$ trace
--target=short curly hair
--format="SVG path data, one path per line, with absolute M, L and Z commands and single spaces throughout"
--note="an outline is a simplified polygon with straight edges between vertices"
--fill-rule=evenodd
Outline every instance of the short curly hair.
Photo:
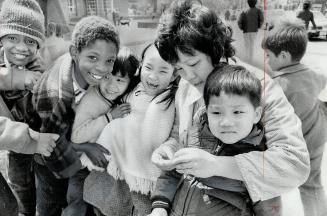
M 232 40 L 232 28 L 225 26 L 214 11 L 207 8 L 198 1 L 185 0 L 183 1 L 178 0 L 173 2 L 168 10 L 161 16 L 158 27 L 156 39 L 156 45 L 162 58 L 166 61 L 172 64 L 176 64 L 179 59 L 177 53 L 177 51 L 193 56 L 195 51 L 199 51 L 211 57 L 212 62 L 215 66 L 219 63 L 222 57 L 227 59 L 235 54 L 235 51 L 231 44 Z
M 117 52 L 118 52 L 120 44 L 120 41 L 118 32 L 114 25 L 109 21 L 101 17 L 95 16 L 87 16 L 89 17 L 82 18 L 75 26 L 72 33 L 72 42 L 73 44 L 79 52 L 85 47 L 89 45 L 91 43 L 98 39 L 101 39 L 115 44 Z

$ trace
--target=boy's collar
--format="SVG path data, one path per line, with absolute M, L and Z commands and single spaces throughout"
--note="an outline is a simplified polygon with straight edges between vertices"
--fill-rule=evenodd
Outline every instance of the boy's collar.
M 286 74 L 294 73 L 299 72 L 306 69 L 306 66 L 300 63 L 301 62 L 297 62 L 292 64 L 281 68 L 277 71 L 273 71 L 271 74 L 271 78 L 275 78 L 283 75 Z
M 85 80 L 83 76 L 82 76 L 77 63 L 76 63 L 74 59 L 73 62 L 73 75 L 77 84 L 79 88 L 81 88 L 85 90 L 88 89 L 89 85 Z

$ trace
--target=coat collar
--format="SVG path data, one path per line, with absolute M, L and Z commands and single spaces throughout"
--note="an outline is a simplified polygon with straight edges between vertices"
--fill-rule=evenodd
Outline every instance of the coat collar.
M 307 70 L 307 66 L 304 66 L 306 65 L 299 63 L 298 63 L 284 67 L 277 71 L 273 71 L 271 74 L 271 77 L 274 78 L 281 76 L 285 74 L 288 74 L 295 73 Z

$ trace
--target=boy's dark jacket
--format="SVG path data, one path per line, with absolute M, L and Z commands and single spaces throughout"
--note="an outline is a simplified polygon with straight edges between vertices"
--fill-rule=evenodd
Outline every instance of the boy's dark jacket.
M 224 144 L 211 133 L 207 123 L 207 114 L 202 114 L 199 121 L 196 125 L 190 129 L 188 137 L 188 147 L 199 148 L 218 156 L 232 156 L 253 151 L 265 151 L 267 148 L 263 129 L 260 123 L 254 126 L 250 134 L 242 140 L 234 144 Z M 244 202 L 250 199 L 245 186 L 242 181 L 230 179 L 223 177 L 214 176 L 207 178 L 195 178 L 201 183 L 211 188 L 205 191 L 207 194 L 223 200 L 232 204 L 238 207 L 243 205 Z M 183 180 L 182 175 L 173 170 L 174 171 L 163 172 L 161 176 L 157 179 L 156 189 L 151 198 L 153 202 L 153 207 L 162 207 L 168 209 L 172 204 L 176 191 Z M 162 205 L 162 203 L 167 203 L 167 205 Z M 159 206 L 155 206 L 157 202 Z
M 10 111 L 12 116 L 15 121 L 27 123 L 31 129 L 38 131 L 40 126 L 40 119 L 38 115 L 34 109 L 32 103 L 32 92 L 28 90 L 13 90 L 11 91 L 0 91 L 1 95 L 7 107 Z M 32 71 L 44 72 L 44 66 L 39 58 L 36 58 L 25 66 L 26 69 Z M 4 59 L 4 52 L 2 48 L 0 51 L 0 67 L 6 67 Z
M 74 149 L 70 141 L 70 131 L 74 120 L 75 114 L 73 107 L 75 102 L 75 98 L 72 75 L 73 71 L 73 61 L 69 53 L 67 53 L 56 60 L 43 74 L 37 85 L 33 100 L 37 111 L 41 118 L 42 122 L 40 132 L 47 133 L 56 133 L 60 135 L 60 137 L 57 141 L 56 146 L 50 157 L 36 158 L 36 162 L 43 163 L 54 173 L 57 178 L 67 178 L 75 174 L 82 166 L 78 155 Z

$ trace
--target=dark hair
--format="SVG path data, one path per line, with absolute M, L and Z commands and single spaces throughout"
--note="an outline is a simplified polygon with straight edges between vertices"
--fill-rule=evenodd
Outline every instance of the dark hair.
M 175 79 L 172 81 L 171 82 L 167 89 L 162 92 L 161 94 L 165 92 L 169 91 L 167 95 L 160 101 L 157 103 L 166 103 L 166 109 L 168 109 L 170 105 L 174 102 L 176 92 L 178 88 L 179 80 L 180 82 L 180 77 L 177 73 L 176 69 L 174 69 L 173 74 L 174 77 L 175 75 Z M 141 56 L 141 64 L 139 68 L 139 74 L 141 74 L 142 64 L 146 54 L 147 50 L 152 46 L 154 46 L 158 51 L 157 45 L 154 43 L 149 43 L 143 50 Z M 152 100 L 159 96 L 160 94 L 156 96 L 152 99 Z
M 226 94 L 235 94 L 241 96 L 247 96 L 254 107 L 260 106 L 261 96 L 261 85 L 260 80 L 243 67 L 243 66 L 222 64 L 218 67 L 217 67 L 211 72 L 206 81 L 204 89 L 204 95 L 203 95 L 206 107 L 208 107 L 211 96 L 220 96 L 220 93 L 223 92 Z
M 231 44 L 232 29 L 225 26 L 213 10 L 211 10 L 201 4 L 201 3 L 188 0 L 181 1 L 175 0 L 167 11 L 163 13 L 159 21 L 156 42 L 158 50 L 164 60 L 172 64 L 177 63 L 179 59 L 177 54 L 177 50 L 185 54 L 193 55 L 196 50 L 201 52 L 211 57 L 213 65 L 217 65 L 222 57 L 227 59 L 235 54 L 235 51 Z
M 119 74 L 123 77 L 128 76 L 130 80 L 130 81 L 127 88 L 124 93 L 115 99 L 115 102 L 119 103 L 123 103 L 122 98 L 126 95 L 133 91 L 134 89 L 140 81 L 140 76 L 136 73 L 139 66 L 139 61 L 129 48 L 125 47 L 122 47 L 119 51 L 113 67 L 112 74 L 115 75 Z
M 274 53 L 276 56 L 280 54 L 281 51 L 286 51 L 290 53 L 293 61 L 300 61 L 304 55 L 306 50 L 308 40 L 307 35 L 306 29 L 304 24 L 299 18 L 293 21 L 287 20 L 280 21 L 274 25 L 274 27 L 268 32 L 267 36 L 263 39 L 262 44 L 262 49 L 267 49 Z
M 250 8 L 254 8 L 256 6 L 257 0 L 248 0 L 247 2 Z
M 85 47 L 99 39 L 105 40 L 105 41 L 114 43 L 118 52 L 120 44 L 120 40 L 119 37 L 118 32 L 114 25 L 108 20 L 98 16 L 89 16 L 81 19 L 75 26 L 72 33 L 72 43 L 76 48 L 79 52 Z

